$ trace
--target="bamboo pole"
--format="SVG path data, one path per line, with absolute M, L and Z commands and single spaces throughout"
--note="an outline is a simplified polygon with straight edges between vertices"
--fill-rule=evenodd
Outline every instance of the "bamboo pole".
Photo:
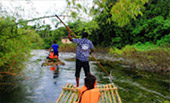
M 116 98 L 114 92 L 114 90 L 111 91 L 111 92 L 114 103 L 117 103 Z M 109 83 L 109 87 L 112 88 L 113 88 L 111 83 L 110 85 Z
M 110 89 L 108 85 L 106 85 L 106 88 L 109 89 L 107 93 L 108 93 L 109 97 L 110 103 L 113 103 L 111 94 L 111 90 L 112 92 L 111 87 Z
M 69 90 L 71 89 L 68 89 L 72 86 L 70 85 L 67 87 L 65 88 L 67 88 L 65 94 L 64 92 L 63 99 L 62 97 L 61 103 L 66 103 L 67 99 L 66 99 L 68 96 Z
M 69 103 L 67 102 L 69 101 L 71 96 L 73 93 L 72 94 L 73 88 L 72 89 L 73 85 L 71 85 L 70 88 L 72 88 L 68 91 L 68 93 L 69 91 L 68 96 L 65 103 Z
M 79 93 L 77 92 L 76 94 L 75 101 L 78 101 L 79 99 Z
M 110 103 L 109 100 L 108 95 L 108 91 L 105 90 L 107 90 L 106 85 L 104 85 L 105 91 L 104 90 L 106 98 L 106 103 Z
M 105 101 L 104 96 L 104 91 L 100 91 L 101 93 L 101 100 L 100 98 L 101 102 L 102 103 L 106 102 Z M 99 89 L 102 89 L 102 85 L 99 85 Z
M 55 15 L 63 24 L 67 29 L 68 26 L 57 16 L 59 15 Z M 73 35 L 76 39 L 77 38 L 75 33 L 70 29 L 70 31 Z
M 118 90 L 115 90 L 116 93 L 118 98 L 119 103 L 122 103 L 121 99 L 119 95 Z
M 75 88 L 73 92 L 73 95 L 71 99 L 70 103 L 73 103 L 74 98 L 76 94 L 78 91 L 79 90 Z
M 63 90 L 56 102 L 56 103 L 60 103 L 59 102 L 61 99 L 63 95 L 66 90 Z M 69 84 L 67 84 L 66 87 L 69 87 Z

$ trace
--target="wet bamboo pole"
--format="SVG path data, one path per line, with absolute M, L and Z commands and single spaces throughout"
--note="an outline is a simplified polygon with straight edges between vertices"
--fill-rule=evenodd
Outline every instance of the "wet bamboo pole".
M 68 96 L 68 94 L 71 86 L 70 83 L 68 87 L 64 87 L 62 88 L 66 90 L 66 92 L 64 94 L 62 100 L 61 98 L 61 103 L 66 103 L 67 99 L 66 99 Z
M 118 90 L 115 90 L 116 94 L 117 94 L 119 103 L 122 103 L 121 99 L 119 95 Z
M 122 103 L 121 99 L 118 92 L 117 87 L 114 86 L 114 85 L 110 85 L 114 88 L 115 88 L 115 94 L 117 97 L 118 102 L 121 103 Z
M 77 94 L 75 100 L 76 101 L 78 101 L 79 95 L 78 91 L 76 94 Z
M 61 100 L 62 97 L 66 90 L 63 90 L 56 102 L 57 103 Z M 69 87 L 69 84 L 67 84 L 66 87 Z
M 72 89 L 73 85 L 71 85 L 70 88 L 71 88 L 69 92 L 68 90 L 68 96 L 65 103 L 69 103 L 67 102 L 69 101 L 71 96 L 73 93 L 72 94 L 73 88 Z
M 71 99 L 70 103 L 74 103 L 73 102 L 75 98 L 75 96 L 78 91 L 79 90 L 75 88 L 74 92 L 73 90 L 73 95 Z
M 111 91 L 111 92 L 113 99 L 114 103 L 117 103 L 116 98 L 114 92 L 115 91 Z M 112 88 L 113 88 L 111 83 L 110 85 L 109 83 L 109 87 Z
M 104 103 L 105 102 L 104 93 L 105 92 L 101 91 L 102 97 L 102 103 Z M 100 85 L 100 91 L 102 89 L 102 85 Z
M 109 90 L 108 92 L 110 103 L 113 103 L 111 95 L 111 93 L 109 93 L 113 90 Z M 108 87 L 110 86 L 106 85 L 106 86 L 107 89 L 112 89 Z
M 101 91 L 102 90 L 104 94 L 104 102 L 107 103 L 108 103 L 107 93 L 106 93 L 105 89 L 105 85 L 102 85 Z

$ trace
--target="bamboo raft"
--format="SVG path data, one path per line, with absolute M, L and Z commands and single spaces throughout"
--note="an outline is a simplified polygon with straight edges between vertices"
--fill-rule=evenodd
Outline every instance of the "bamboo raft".
M 59 60 L 60 61 L 52 60 L 51 61 L 47 61 L 41 64 L 43 65 L 40 66 L 48 66 L 61 65 L 65 65 L 65 63 L 63 61 Z
M 99 88 L 101 95 L 100 99 L 98 103 L 122 103 L 121 99 L 119 95 L 117 87 L 113 84 L 115 83 L 109 83 L 111 84 L 102 85 L 98 85 L 95 87 Z M 71 84 L 67 84 L 66 87 L 63 87 L 63 90 L 57 100 L 56 103 L 73 103 L 77 101 L 78 101 L 78 88 L 76 88 L 72 85 Z

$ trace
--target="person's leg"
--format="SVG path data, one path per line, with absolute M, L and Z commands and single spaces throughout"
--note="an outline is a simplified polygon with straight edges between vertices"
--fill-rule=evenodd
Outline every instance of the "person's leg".
M 76 59 L 76 70 L 75 75 L 76 79 L 77 87 L 79 87 L 79 80 L 81 68 L 82 64 L 80 60 Z
M 54 52 L 54 57 L 55 55 L 59 56 L 58 50 L 57 52 Z
M 88 60 L 87 62 L 83 62 L 83 69 L 86 77 L 90 72 L 90 68 Z
M 56 52 L 54 52 L 54 56 L 57 56 L 56 60 L 57 58 L 57 61 L 59 61 L 59 57 L 58 59 L 59 54 L 58 51 Z
M 76 87 L 79 87 L 79 77 L 76 77 L 76 85 L 77 83 Z

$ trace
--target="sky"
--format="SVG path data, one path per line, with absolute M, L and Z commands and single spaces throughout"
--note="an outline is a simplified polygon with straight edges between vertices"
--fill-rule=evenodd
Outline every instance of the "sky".
M 57 15 L 61 15 L 64 10 L 65 12 L 67 5 L 66 0 L 26 0 L 28 1 L 22 0 L 0 0 L 0 4 L 12 15 L 16 15 L 14 16 L 21 15 L 17 17 L 22 17 L 24 19 L 28 20 L 34 18 L 42 17 L 45 16 L 49 16 L 57 14 Z M 32 25 L 36 22 L 42 22 L 46 24 L 50 24 L 52 26 L 56 25 L 55 24 L 55 22 L 51 22 L 52 20 L 52 18 L 48 18 L 40 21 L 31 22 L 28 24 Z M 92 5 L 92 0 L 79 0 L 75 1 L 83 5 L 88 6 Z M 72 20 L 70 17 L 62 17 L 60 18 L 66 22 Z M 88 19 L 89 17 L 87 15 L 83 14 L 84 19 Z M 23 9 L 15 9 L 16 7 L 21 8 Z

